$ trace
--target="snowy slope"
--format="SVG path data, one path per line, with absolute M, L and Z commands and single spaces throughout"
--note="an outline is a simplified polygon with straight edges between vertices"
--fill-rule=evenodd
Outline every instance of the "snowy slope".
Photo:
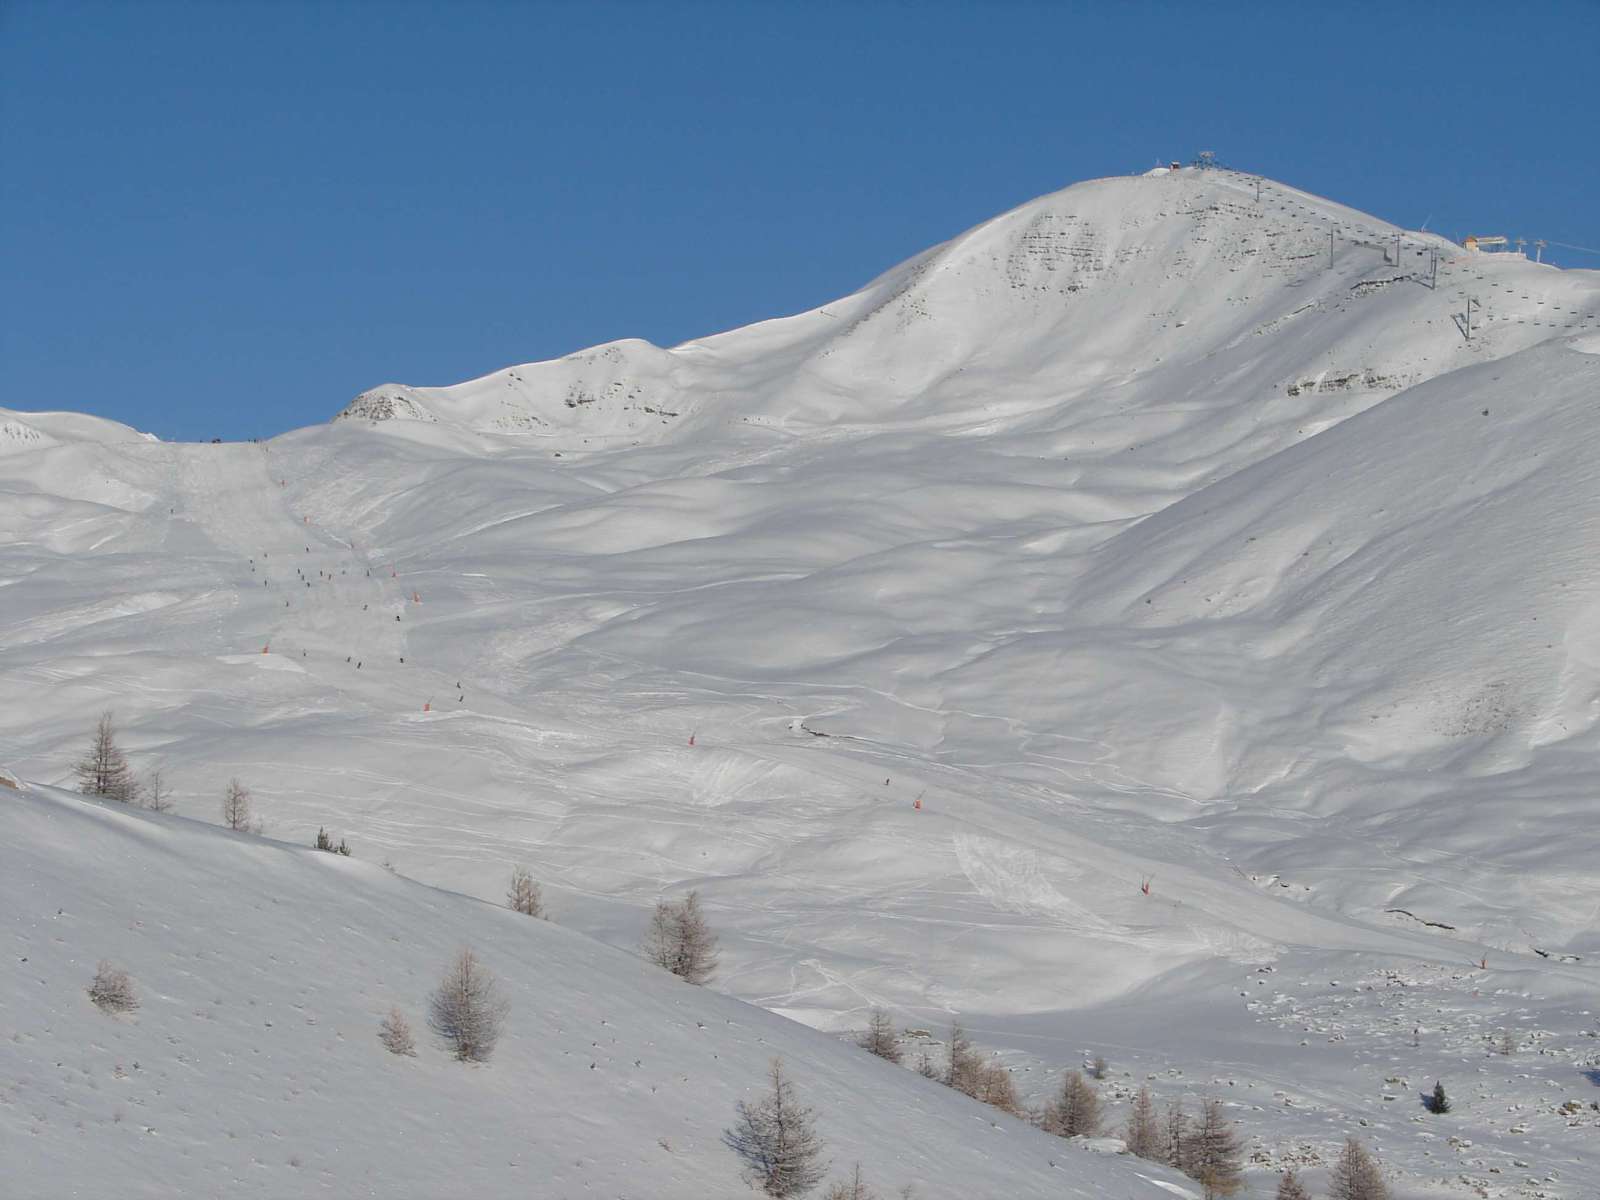
M 1499 1021 L 1548 1022 L 1550 1088 L 1580 1085 L 1600 931 L 1591 764 L 1600 691 L 1594 536 L 1600 277 L 1461 250 L 1268 181 L 1216 171 L 1083 183 L 998 217 L 819 310 L 665 349 L 627 341 L 448 388 L 376 388 L 333 423 L 254 445 L 106 444 L 68 437 L 0 458 L 0 688 L 29 702 L 0 709 L 0 742 L 25 777 L 60 783 L 100 709 L 117 708 L 135 762 L 164 761 L 182 810 L 211 820 L 228 777 L 246 779 L 274 833 L 303 844 L 323 824 L 419 880 L 495 900 L 511 862 L 530 864 L 563 924 L 629 948 L 661 893 L 698 885 L 726 942 L 722 990 L 827 1029 L 857 1026 L 872 1003 L 932 1028 L 959 1012 L 1025 1070 L 1054 1070 L 1099 1042 L 1144 1071 L 1227 1063 L 1236 1086 L 1259 1088 L 1262 1151 L 1311 1132 L 1276 1111 L 1299 1048 L 1260 1035 L 1271 1014 L 1319 1007 L 1242 1008 L 1268 967 L 1319 989 L 1332 977 L 1427 979 L 1461 1046 Z M 1320 1142 L 1395 1108 L 1364 1085 L 1321 1093 Z M 1340 1053 L 1396 1071 L 1393 1009 L 1339 1028 Z M 1420 1180 L 1440 1176 L 1406 1117 L 1384 1148 Z M 1218 1038 L 1198 1044 L 1179 1014 L 1202 1009 Z M 1556 1133 L 1541 1151 L 1554 1169 L 1574 1169 Z
M 667 975 L 559 927 L 399 879 L 375 865 L 122 810 L 37 788 L 0 794 L 8 834 L 0 854 L 0 894 L 9 963 L 0 988 L 8 1035 L 0 1045 L 0 1154 L 7 1197 L 337 1194 L 442 1198 L 491 1195 L 675 1197 L 740 1194 L 739 1161 L 721 1142 L 741 1099 L 757 1095 L 769 1059 L 782 1056 L 844 1175 L 855 1161 L 884 1191 L 913 1183 L 919 1196 L 1170 1197 L 1149 1180 L 1174 1178 L 1135 1160 L 1111 1161 L 1064 1144 L 851 1047 Z M 424 1034 L 425 997 L 458 947 L 472 945 L 512 1001 L 504 1036 L 489 1064 L 462 1066 Z M 133 975 L 142 1005 L 130 1015 L 106 1015 L 91 1003 L 85 988 L 101 958 L 113 958 Z M 396 1057 L 379 1045 L 376 1026 L 392 1004 L 408 1012 L 419 1037 L 417 1058 Z

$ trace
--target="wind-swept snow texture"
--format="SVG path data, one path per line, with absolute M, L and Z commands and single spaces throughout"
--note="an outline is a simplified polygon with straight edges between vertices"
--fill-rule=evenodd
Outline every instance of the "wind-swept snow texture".
M 162 759 L 182 812 L 213 819 L 227 779 L 241 777 L 275 834 L 308 844 L 319 825 L 421 881 L 495 900 L 514 862 L 529 865 L 559 922 L 632 948 L 656 899 L 698 887 L 725 949 L 717 988 L 826 1029 L 859 1028 L 872 1004 L 934 1029 L 955 1013 L 1033 1068 L 1058 1067 L 1113 1032 L 1141 1068 L 1225 1059 L 1272 1096 L 1299 1047 L 1254 1042 L 1262 1020 L 1238 1004 L 1264 967 L 1356 975 L 1444 970 L 1448 989 L 1517 993 L 1457 1027 L 1548 1003 L 1577 1037 L 1590 1019 L 1565 1006 L 1600 983 L 1599 831 L 1593 785 L 1600 692 L 1600 275 L 1465 251 L 1281 185 L 1218 170 L 1081 183 L 996 218 L 818 310 L 666 349 L 628 340 L 443 389 L 387 385 L 362 395 L 335 422 L 254 445 L 178 446 L 67 431 L 25 414 L 0 414 L 4 427 L 46 432 L 0 458 L 0 677 L 0 737 L 23 778 L 62 783 L 101 709 L 116 708 L 135 765 Z M 1194 1028 L 1171 1019 L 1200 993 L 1227 1007 L 1227 1043 L 1194 1048 Z M 1328 1091 L 1327 1151 L 1377 1093 Z M 1384 1044 L 1393 1014 L 1339 1034 Z M 1588 1086 L 1570 1055 L 1552 1086 Z

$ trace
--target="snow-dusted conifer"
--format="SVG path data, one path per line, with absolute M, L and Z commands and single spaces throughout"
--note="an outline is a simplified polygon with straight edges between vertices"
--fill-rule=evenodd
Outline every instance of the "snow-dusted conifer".
M 460 1061 L 487 1062 L 500 1035 L 508 1007 L 492 974 L 480 964 L 471 948 L 463 948 L 452 961 L 445 976 L 431 997 L 428 1018 L 429 1026 Z
M 779 1058 L 772 1059 L 769 1069 L 768 1092 L 753 1103 L 739 1101 L 737 1124 L 725 1133 L 725 1141 L 745 1161 L 747 1180 L 770 1197 L 781 1198 L 801 1196 L 813 1190 L 826 1174 L 827 1164 L 822 1161 L 823 1147 L 815 1129 L 813 1110 L 801 1104 Z
M 112 711 L 106 711 L 100 717 L 88 751 L 74 766 L 81 794 L 98 796 L 127 803 L 137 799 L 137 785 L 126 758 L 116 743 L 114 717 Z
M 861 1036 L 857 1044 L 871 1053 L 899 1065 L 903 1057 L 900 1040 L 889 1014 L 884 1010 L 874 1008 L 871 1013 L 867 1030 Z
M 518 913 L 538 918 L 545 918 L 540 886 L 534 881 L 526 868 L 521 865 L 514 867 L 507 893 L 507 906 Z

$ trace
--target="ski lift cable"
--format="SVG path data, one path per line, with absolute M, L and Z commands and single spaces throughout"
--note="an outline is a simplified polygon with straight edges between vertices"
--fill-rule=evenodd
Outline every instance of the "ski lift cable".
M 1551 246 L 1575 250 L 1586 253 L 1600 255 L 1600 249 L 1585 247 L 1546 239 L 1546 245 Z

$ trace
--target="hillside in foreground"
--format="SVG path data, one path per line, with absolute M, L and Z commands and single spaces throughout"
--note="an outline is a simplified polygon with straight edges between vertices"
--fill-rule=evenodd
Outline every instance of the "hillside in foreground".
M 0 854 L 0 914 L 10 961 L 0 993 L 8 1034 L 0 1045 L 0 1134 L 7 1197 L 279 1195 L 708 1197 L 745 1195 L 738 1158 L 721 1141 L 739 1100 L 758 1096 L 769 1059 L 780 1055 L 820 1126 L 839 1179 L 857 1162 L 885 1195 L 911 1183 L 919 1196 L 1172 1196 L 1162 1169 L 1095 1156 L 819 1033 L 674 978 L 557 926 L 410 882 L 374 865 L 36 789 L 2 793 L 7 836 Z M 503 1037 L 488 1064 L 459 1064 L 423 1030 L 424 1001 L 461 945 L 473 946 L 512 1002 Z M 86 990 L 101 958 L 131 972 L 141 1005 L 117 1016 L 96 1009 Z M 409 1013 L 420 1039 L 416 1057 L 394 1056 L 378 1042 L 378 1024 L 392 1004 Z

